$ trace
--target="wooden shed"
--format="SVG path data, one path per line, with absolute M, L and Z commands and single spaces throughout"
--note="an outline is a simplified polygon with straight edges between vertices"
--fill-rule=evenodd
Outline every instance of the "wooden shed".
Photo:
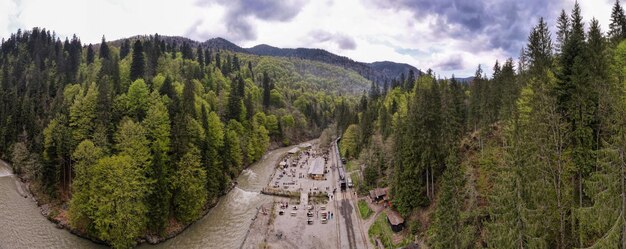
M 403 230 L 404 226 L 404 220 L 398 212 L 390 209 L 388 209 L 387 214 L 387 219 L 390 225 L 392 230 L 395 232 L 399 232 Z
M 375 202 L 385 201 L 387 200 L 388 190 L 388 188 L 377 188 L 370 190 L 369 194 L 371 201 L 377 203 Z

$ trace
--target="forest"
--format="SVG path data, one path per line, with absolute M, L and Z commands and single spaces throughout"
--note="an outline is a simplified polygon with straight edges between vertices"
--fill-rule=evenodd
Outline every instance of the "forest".
M 0 58 L 0 157 L 11 162 L 15 171 L 30 187 L 41 203 L 52 207 L 48 218 L 68 223 L 73 230 L 117 248 L 132 247 L 141 236 L 163 236 L 196 220 L 235 184 L 234 180 L 244 168 L 260 159 L 268 149 L 294 144 L 319 136 L 322 130 L 334 122 L 336 110 L 347 110 L 355 100 L 350 92 L 366 89 L 369 81 L 352 71 L 318 62 L 296 59 L 262 57 L 211 48 L 157 35 L 141 36 L 110 42 L 103 37 L 100 44 L 82 44 L 77 36 L 63 41 L 49 30 L 35 28 L 28 31 L 19 31 L 1 43 Z
M 585 24 L 578 2 L 570 12 L 563 10 L 555 23 L 556 31 L 542 17 L 534 26 L 517 62 L 511 58 L 494 62 L 492 75 L 486 75 L 479 65 L 470 85 L 459 83 L 455 78 L 441 79 L 430 70 L 418 77 L 411 74 L 392 81 L 389 87 L 374 86 L 357 104 L 358 122 L 337 125 L 345 129 L 341 143 L 342 154 L 362 173 L 363 179 L 357 188 L 362 195 L 376 187 L 390 187 L 392 205 L 408 222 L 409 236 L 433 248 L 626 248 L 626 162 L 624 156 L 626 145 L 626 41 L 626 19 L 623 9 L 617 0 L 612 11 L 609 31 L 603 31 L 595 18 Z
M 233 181 L 243 169 L 261 158 L 267 150 L 319 137 L 341 136 L 340 152 L 359 173 L 357 191 L 363 195 L 375 187 L 389 187 L 392 207 L 408 221 L 406 234 L 431 248 L 626 248 L 626 40 L 626 15 L 617 0 L 612 9 L 609 30 L 603 31 L 595 18 L 585 23 L 578 3 L 569 11 L 563 10 L 552 26 L 542 18 L 534 25 L 518 58 L 494 62 L 492 75 L 487 75 L 479 65 L 471 82 L 439 77 L 434 71 L 409 71 L 391 79 L 367 79 L 352 69 L 304 58 L 261 56 L 158 35 L 142 36 L 97 44 L 83 44 L 77 36 L 63 40 L 51 31 L 39 28 L 15 33 L 0 45 L 0 158 L 11 162 L 16 173 L 29 184 L 39 199 L 54 207 L 49 216 L 67 220 L 72 228 L 120 249 L 136 246 L 137 239 L 148 235 L 165 236 L 171 229 L 194 222 L 234 185 Z

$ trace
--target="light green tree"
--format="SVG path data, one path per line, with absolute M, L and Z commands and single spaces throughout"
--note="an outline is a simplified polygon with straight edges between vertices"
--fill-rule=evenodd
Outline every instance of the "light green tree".
M 173 181 L 173 186 L 175 190 L 174 203 L 176 217 L 182 222 L 187 223 L 197 218 L 206 202 L 207 192 L 205 187 L 206 179 L 206 173 L 202 166 L 200 161 L 201 157 L 198 149 L 194 147 L 181 158 L 177 165 L 178 168 Z

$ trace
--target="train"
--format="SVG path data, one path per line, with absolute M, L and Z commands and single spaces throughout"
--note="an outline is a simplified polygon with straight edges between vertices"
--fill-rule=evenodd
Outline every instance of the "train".
M 344 165 L 345 163 L 345 159 L 341 158 L 342 159 L 337 161 L 337 166 L 339 174 L 339 183 L 341 191 L 345 191 L 347 188 L 347 182 L 345 169 Z M 338 144 L 341 138 L 340 136 L 335 142 L 336 146 L 335 147 L 335 152 L 337 156 L 341 156 L 340 155 L 338 148 Z

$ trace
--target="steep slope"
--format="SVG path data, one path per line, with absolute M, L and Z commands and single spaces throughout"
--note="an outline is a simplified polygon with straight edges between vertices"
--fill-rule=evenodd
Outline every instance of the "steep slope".
M 393 79 L 399 77 L 402 73 L 407 74 L 409 70 L 413 70 L 418 75 L 422 73 L 419 69 L 407 64 L 388 61 L 366 63 L 355 61 L 347 57 L 334 54 L 322 49 L 298 48 L 294 49 L 288 48 L 279 48 L 264 44 L 263 44 L 247 49 L 251 54 L 284 57 L 293 57 L 303 59 L 318 61 L 343 67 L 354 71 L 358 73 L 362 76 L 368 79 L 378 81 L 383 81 Z
M 279 83 L 278 86 L 307 91 L 323 91 L 328 93 L 351 94 L 360 94 L 368 89 L 371 82 L 354 71 L 346 69 L 342 67 L 316 61 L 309 60 L 291 57 L 286 58 L 273 56 L 263 56 L 245 55 L 240 59 L 252 61 L 254 67 L 254 71 L 258 73 L 267 71 L 274 80 Z
M 322 62 L 343 67 L 354 71 L 366 78 L 372 80 L 380 80 L 382 75 L 378 72 L 374 70 L 365 63 L 355 61 L 347 57 L 334 54 L 322 49 L 298 48 L 294 49 L 290 48 L 278 48 L 263 44 L 247 49 L 251 53 L 258 55 L 286 57 L 292 57 Z

